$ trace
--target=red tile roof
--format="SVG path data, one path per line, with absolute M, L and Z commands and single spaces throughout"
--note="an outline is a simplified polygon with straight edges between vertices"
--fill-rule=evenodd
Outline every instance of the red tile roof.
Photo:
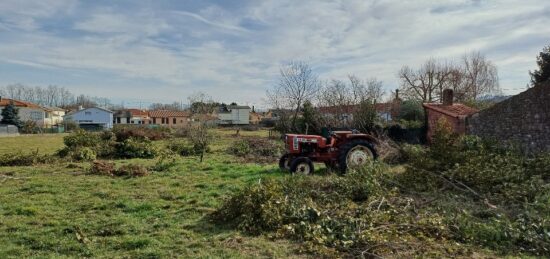
M 15 99 L 1 98 L 0 102 L 0 106 L 3 107 L 9 105 L 13 100 L 13 102 L 16 107 L 20 107 L 35 108 L 43 109 L 42 107 L 36 104 L 24 101 L 16 100 Z
M 149 116 L 153 118 L 174 117 L 189 117 L 192 115 L 188 112 L 184 111 L 180 111 L 162 110 L 155 110 L 153 111 L 149 111 Z
M 476 109 L 459 103 L 455 103 L 451 105 L 447 105 L 431 103 L 426 103 L 422 105 L 427 109 L 430 109 L 450 116 L 457 117 L 465 117 L 478 112 L 479 110 Z
M 128 112 L 130 112 L 131 116 L 136 117 L 146 117 L 148 116 L 148 112 L 144 110 L 136 109 L 127 109 Z

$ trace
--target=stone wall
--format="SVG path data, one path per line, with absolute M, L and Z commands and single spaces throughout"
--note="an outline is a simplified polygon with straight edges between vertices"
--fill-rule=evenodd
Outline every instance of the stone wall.
M 543 151 L 550 151 L 550 83 L 545 85 L 537 86 L 501 102 L 472 116 L 467 120 L 468 128 L 468 134 L 494 139 L 502 142 L 502 144 L 510 144 L 519 145 L 526 153 L 535 153 Z

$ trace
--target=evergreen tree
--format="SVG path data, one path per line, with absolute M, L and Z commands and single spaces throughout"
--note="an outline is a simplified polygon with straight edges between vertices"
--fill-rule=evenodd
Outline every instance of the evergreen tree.
M 1 113 L 2 119 L 0 122 L 2 124 L 14 125 L 20 128 L 22 124 L 19 118 L 18 114 L 19 110 L 16 107 L 12 101 L 3 109 Z
M 317 110 L 316 109 L 310 101 L 305 101 L 303 105 L 302 112 L 302 117 L 300 125 L 301 129 L 300 131 L 304 133 L 305 133 L 307 127 L 308 134 L 319 134 L 320 132 L 320 116 Z
M 550 80 L 550 45 L 546 47 L 545 47 L 542 52 L 540 52 L 539 56 L 537 58 L 537 64 L 539 68 L 539 69 L 532 72 L 530 72 L 531 78 L 531 84 L 534 86 L 538 85 L 545 82 L 549 82 Z

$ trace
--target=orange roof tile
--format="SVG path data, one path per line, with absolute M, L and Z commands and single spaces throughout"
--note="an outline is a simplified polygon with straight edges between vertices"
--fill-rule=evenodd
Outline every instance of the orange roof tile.
M 153 111 L 149 111 L 149 116 L 154 118 L 177 117 L 189 117 L 192 115 L 188 112 L 184 111 L 180 111 L 162 110 L 155 110 Z
M 0 101 L 0 106 L 3 107 L 9 105 L 13 100 L 13 102 L 16 107 L 20 107 L 35 108 L 43 109 L 42 107 L 36 104 L 24 101 L 17 100 L 13 99 L 6 98 L 2 98 Z
M 456 117 L 465 117 L 478 112 L 479 110 L 476 109 L 465 105 L 460 103 L 455 103 L 451 105 L 447 105 L 431 103 L 427 103 L 423 104 L 423 106 L 428 109 L 434 110 L 441 113 L 451 116 Z

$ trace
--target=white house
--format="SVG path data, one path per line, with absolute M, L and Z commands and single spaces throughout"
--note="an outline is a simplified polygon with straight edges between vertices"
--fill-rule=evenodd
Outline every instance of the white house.
M 76 111 L 70 113 L 64 116 L 64 120 L 72 121 L 76 122 L 81 128 L 88 129 L 111 129 L 113 126 L 113 112 L 109 110 L 97 107 L 91 107 L 93 108 L 80 109 Z
M 218 115 L 218 124 L 225 125 L 248 125 L 250 122 L 250 112 L 251 108 L 248 106 L 228 105 L 230 106 L 223 106 L 219 108 Z
M 41 123 L 43 126 L 48 128 L 55 125 L 59 125 L 63 123 L 63 116 L 65 116 L 65 110 L 60 108 L 54 107 L 43 107 L 45 111 L 45 117 Z
M 39 126 L 43 127 L 48 126 L 43 122 L 48 118 L 49 114 L 46 109 L 36 104 L 28 102 L 12 99 L 4 98 L 0 97 L 0 110 L 2 110 L 12 102 L 18 110 L 18 114 L 21 121 L 32 121 L 36 122 Z M 1 120 L 1 114 L 0 117 Z

